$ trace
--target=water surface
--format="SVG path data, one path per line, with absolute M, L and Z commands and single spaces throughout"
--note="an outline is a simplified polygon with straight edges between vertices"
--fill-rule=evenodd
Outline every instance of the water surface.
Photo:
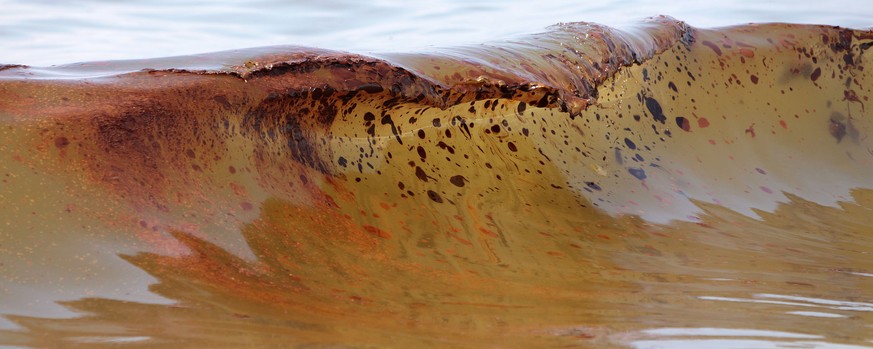
M 190 1 L 182 3 L 174 1 L 127 1 L 122 4 L 98 0 L 52 1 L 0 0 L 0 59 L 0 63 L 40 66 L 99 60 L 152 58 L 264 46 L 291 44 L 359 52 L 408 51 L 465 44 L 477 44 L 534 33 L 559 22 L 589 21 L 614 26 L 627 26 L 650 16 L 669 15 L 699 27 L 713 27 L 752 23 L 779 22 L 836 25 L 857 28 L 873 27 L 873 7 L 868 1 L 768 1 L 733 0 L 710 3 L 689 0 L 673 1 L 626 0 L 584 1 L 556 0 L 544 2 L 520 1 L 469 1 L 443 0 L 424 3 L 384 0 L 366 2 L 343 0 L 319 1 Z
M 622 30 L 585 23 L 566 24 L 503 42 L 361 56 L 344 52 L 285 46 L 163 59 L 84 63 L 44 68 L 7 66 L 0 70 L 0 308 L 3 318 L 0 345 L 30 348 L 374 347 L 864 348 L 872 346 L 873 266 L 870 259 L 873 194 L 870 97 L 873 33 L 825 26 L 773 24 L 702 30 L 663 16 Z

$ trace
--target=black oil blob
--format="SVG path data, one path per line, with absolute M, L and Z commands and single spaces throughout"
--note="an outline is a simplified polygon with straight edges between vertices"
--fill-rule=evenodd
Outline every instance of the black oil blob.
M 454 147 L 448 145 L 442 141 L 440 141 L 437 145 L 439 148 L 447 150 L 450 154 L 454 154 L 455 152 Z
M 640 180 L 643 180 L 647 178 L 647 177 L 644 170 L 640 168 L 629 168 L 628 171 L 631 174 L 635 177 Z
M 377 84 L 366 84 L 359 86 L 359 88 L 358 89 L 366 92 L 369 94 L 379 93 L 383 91 L 383 87 Z
M 382 126 L 387 124 L 391 126 L 392 134 L 394 134 L 396 139 L 397 139 L 398 143 L 403 144 L 397 129 L 390 115 L 385 115 L 381 120 L 381 122 Z
M 676 124 L 683 130 L 687 132 L 691 132 L 691 125 L 689 120 L 685 118 L 680 116 L 681 117 L 676 117 Z
M 428 182 L 429 178 L 422 168 L 417 166 L 416 165 L 415 171 L 416 177 L 422 181 L 424 182 Z
M 645 104 L 647 108 L 652 115 L 655 120 L 663 124 L 666 122 L 666 118 L 660 105 L 658 101 L 654 99 L 649 97 L 645 97 Z
M 469 129 L 469 127 L 465 119 L 459 115 L 457 115 L 452 118 L 451 123 L 454 126 L 459 124 L 462 132 L 469 140 L 471 137 L 471 133 Z
M 450 182 L 456 186 L 459 187 L 464 187 L 465 185 L 466 178 L 461 175 L 455 175 L 450 178 Z
M 428 192 L 427 193 L 429 198 L 433 201 L 439 203 L 443 203 L 443 199 L 442 198 L 439 194 L 432 190 L 428 190 Z
M 636 146 L 634 142 L 627 138 L 625 138 L 624 141 L 628 148 L 635 150 L 636 148 Z
M 549 105 L 550 101 L 550 95 L 546 94 L 539 100 L 537 102 L 536 106 L 540 108 L 543 108 Z

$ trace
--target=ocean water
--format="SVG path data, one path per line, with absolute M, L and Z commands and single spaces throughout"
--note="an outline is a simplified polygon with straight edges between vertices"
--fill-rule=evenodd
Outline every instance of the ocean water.
M 543 31 L 545 27 L 561 22 L 587 21 L 614 26 L 629 25 L 644 18 L 657 15 L 668 15 L 698 27 L 713 27 L 751 23 L 781 22 L 836 25 L 857 28 L 873 27 L 873 4 L 867 1 L 766 1 L 736 0 L 707 3 L 696 1 L 565 1 L 464 1 L 442 0 L 423 4 L 405 1 L 355 1 L 341 0 L 319 1 L 128 1 L 121 3 L 106 1 L 27 1 L 1 0 L 0 5 L 0 63 L 42 66 L 86 61 L 148 58 L 192 54 L 271 45 L 298 45 L 359 52 L 416 50 L 421 48 L 483 43 Z
M 725 348 L 872 348 L 873 342 L 873 113 L 869 108 L 873 90 L 871 8 L 866 3 L 774 3 L 728 2 L 717 4 L 634 2 L 577 4 L 564 2 L 309 3 L 185 4 L 150 2 L 5 2 L 0 18 L 0 100 L 0 347 L 5 348 Z

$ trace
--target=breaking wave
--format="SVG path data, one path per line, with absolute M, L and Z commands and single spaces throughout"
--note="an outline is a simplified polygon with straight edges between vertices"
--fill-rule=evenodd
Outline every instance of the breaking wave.
M 184 347 L 298 345 L 366 347 L 553 347 L 557 345 L 655 347 L 692 345 L 755 346 L 865 347 L 870 299 L 873 192 L 870 97 L 873 81 L 869 66 L 873 32 L 833 27 L 772 23 L 703 30 L 663 16 L 623 30 L 587 23 L 558 24 L 547 32 L 511 41 L 410 53 L 357 54 L 297 47 L 273 47 L 151 60 L 83 63 L 54 67 L 0 66 L 0 176 L 0 217 L 7 227 L 0 244 L 4 304 L 41 303 L 41 307 L 0 306 L 10 325 L 0 333 L 0 344 L 32 347 L 126 345 Z

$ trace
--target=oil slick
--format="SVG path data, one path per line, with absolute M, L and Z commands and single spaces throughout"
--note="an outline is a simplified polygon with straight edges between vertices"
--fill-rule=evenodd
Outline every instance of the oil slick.
M 802 333 L 819 345 L 862 347 L 869 342 L 870 313 L 859 307 L 826 307 L 819 301 L 867 305 L 873 265 L 869 260 L 873 203 L 869 110 L 871 32 L 830 27 L 771 24 L 706 30 L 660 16 L 629 32 L 585 23 L 564 24 L 517 42 L 368 57 L 324 50 L 273 48 L 147 61 L 91 63 L 52 68 L 0 67 L 0 282 L 1 345 L 41 348 L 119 346 L 193 348 L 216 346 L 433 347 L 682 346 L 675 336 L 717 338 L 732 346 L 737 333 Z M 774 348 L 799 338 L 754 335 Z

